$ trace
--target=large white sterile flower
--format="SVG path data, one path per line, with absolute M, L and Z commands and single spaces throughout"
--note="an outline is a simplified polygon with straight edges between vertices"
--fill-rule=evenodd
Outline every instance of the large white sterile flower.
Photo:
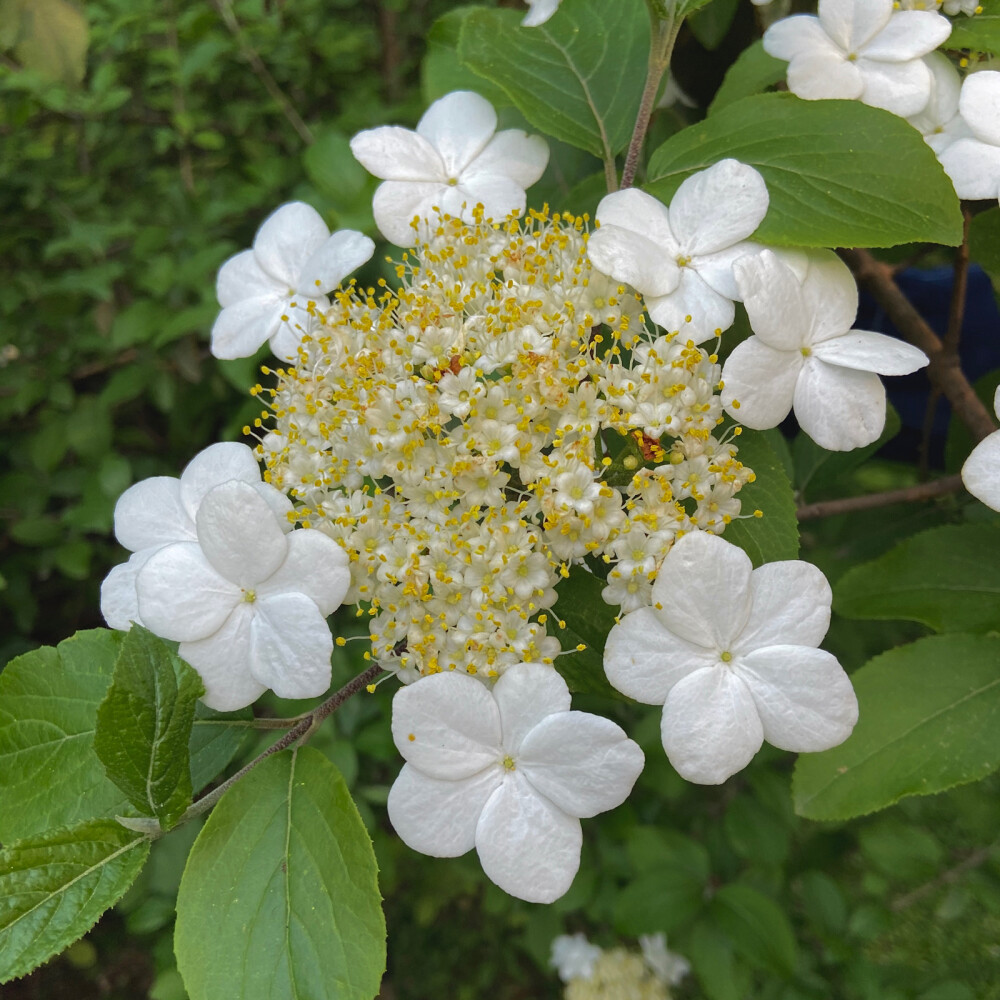
M 515 129 L 496 132 L 497 118 L 493 105 L 476 93 L 457 90 L 432 103 L 413 131 L 390 125 L 361 132 L 350 141 L 353 154 L 371 174 L 384 180 L 375 193 L 373 207 L 375 221 L 385 238 L 399 246 L 412 246 L 419 236 L 412 224 L 415 217 L 426 220 L 435 217 L 436 210 L 471 223 L 477 203 L 483 205 L 487 217 L 499 220 L 512 212 L 524 212 L 527 188 L 540 178 L 548 161 L 548 146 L 542 138 Z
M 342 603 L 350 581 L 347 555 L 337 543 L 318 530 L 301 529 L 288 532 L 267 501 L 249 484 L 234 480 L 215 487 L 202 498 L 195 517 L 197 541 L 176 542 L 156 550 L 138 571 L 136 583 L 140 615 L 145 626 L 163 638 L 180 641 L 179 654 L 199 672 L 206 690 L 204 701 L 211 708 L 226 711 L 250 705 L 268 687 L 284 698 L 303 698 L 321 695 L 330 686 L 332 641 L 325 618 Z
M 959 112 L 959 101 L 962 84 L 959 74 L 946 55 L 934 51 L 923 59 L 933 75 L 930 98 L 925 108 L 919 115 L 909 118 L 909 122 L 921 132 L 925 140 L 939 157 L 957 139 L 969 137 L 973 134 Z
M 136 483 L 120 496 L 114 511 L 115 533 L 119 543 L 135 554 L 127 562 L 113 568 L 103 582 L 101 589 L 101 611 L 109 626 L 116 629 L 128 630 L 132 621 L 140 621 L 136 591 L 136 573 L 153 552 L 170 543 L 197 540 L 195 518 L 202 499 L 214 487 L 231 480 L 247 483 L 263 497 L 278 516 L 285 531 L 292 527 L 286 516 L 293 508 L 286 496 L 270 485 L 261 481 L 260 469 L 252 450 L 242 443 L 224 442 L 209 446 L 191 460 L 179 478 L 162 476 L 154 477 Z
M 852 328 L 859 304 L 856 284 L 846 265 L 830 251 L 813 251 L 808 256 L 808 268 L 802 278 L 774 252 L 766 251 L 736 263 L 736 275 L 754 335 L 737 346 L 724 364 L 722 402 L 727 411 L 745 425 L 758 430 L 777 426 L 792 408 L 802 429 L 818 444 L 831 451 L 847 451 L 876 441 L 884 426 L 886 410 L 885 390 L 878 375 L 905 375 L 927 365 L 929 359 L 919 349 L 887 335 Z
M 610 630 L 603 659 L 609 681 L 619 690 L 643 703 L 664 705 L 661 733 L 668 759 L 685 779 L 704 784 L 719 784 L 747 765 L 765 740 L 782 749 L 804 753 L 828 749 L 847 739 L 858 717 L 857 701 L 850 681 L 833 654 L 816 648 L 828 629 L 832 595 L 825 577 L 815 566 L 798 560 L 771 563 L 754 570 L 747 554 L 716 535 L 696 531 L 678 540 L 665 558 L 653 588 L 653 606 L 627 614 Z
M 601 957 L 602 949 L 598 946 L 590 943 L 584 934 L 579 932 L 573 935 L 559 935 L 552 941 L 550 963 L 556 970 L 563 982 L 568 983 L 574 979 L 588 979 L 592 976 L 595 962 Z
M 682 331 L 682 337 L 700 343 L 733 325 L 736 301 L 740 294 L 733 275 L 733 263 L 746 254 L 760 251 L 760 246 L 747 240 L 764 218 L 770 201 L 764 180 L 754 168 L 729 158 L 687 178 L 679 187 L 668 208 L 648 194 L 633 188 L 606 195 L 599 204 L 596 217 L 601 226 L 589 236 L 588 253 L 594 268 L 620 281 L 627 282 L 643 295 L 650 317 L 669 332 Z
M 1000 431 L 996 431 L 977 444 L 963 465 L 961 472 L 962 479 L 967 491 L 992 509 L 1000 511 Z M 994 409 L 1000 419 L 1000 387 L 998 387 L 994 399 Z
M 460 856 L 475 847 L 486 875 L 509 894 L 534 902 L 551 902 L 566 893 L 579 867 L 582 837 L 579 819 L 612 809 L 625 800 L 643 766 L 643 753 L 613 721 L 570 709 L 570 694 L 562 677 L 550 666 L 526 662 L 509 666 L 491 690 L 468 675 L 450 672 L 431 675 L 397 691 L 393 700 L 392 733 L 405 763 L 389 794 L 388 811 L 393 827 L 409 847 L 435 857 Z
M 529 7 L 529 11 L 521 21 L 522 27 L 534 27 L 542 25 L 550 19 L 559 7 L 561 0 L 525 0 Z
M 294 202 L 281 206 L 264 221 L 255 237 L 253 247 L 228 259 L 220 269 L 215 290 L 222 309 L 211 331 L 211 351 L 217 358 L 230 359 L 251 356 L 268 339 L 275 355 L 284 360 L 295 360 L 302 334 L 310 323 L 309 310 L 330 308 L 326 294 L 339 285 L 349 274 L 372 257 L 374 242 L 359 232 L 345 230 L 331 234 L 319 213 L 306 203 Z
M 1000 198 L 1000 71 L 982 71 L 971 74 L 964 80 L 959 101 L 959 110 L 972 135 L 966 138 L 959 138 L 940 154 L 941 164 L 951 179 L 960 198 L 972 200 Z
M 908 118 L 919 113 L 929 101 L 932 74 L 921 58 L 941 45 L 951 33 L 951 24 L 945 17 L 930 11 L 894 11 L 893 0 L 819 0 L 818 16 L 796 15 L 774 23 L 765 33 L 762 45 L 770 55 L 789 62 L 787 81 L 791 93 L 808 100 L 835 98 L 855 99 Z

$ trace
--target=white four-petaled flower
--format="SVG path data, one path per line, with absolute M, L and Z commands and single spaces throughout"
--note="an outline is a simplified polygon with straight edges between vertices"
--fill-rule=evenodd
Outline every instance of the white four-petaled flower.
M 951 179 L 960 198 L 977 200 L 1000 198 L 1000 71 L 979 71 L 968 76 L 963 83 L 959 100 L 959 112 L 972 135 L 958 138 L 939 155 L 942 165 Z
M 887 335 L 852 328 L 858 308 L 857 287 L 849 270 L 831 251 L 810 252 L 804 277 L 771 250 L 736 263 L 736 276 L 754 335 L 737 346 L 724 364 L 722 402 L 729 413 L 745 425 L 758 430 L 777 426 L 792 408 L 802 429 L 818 444 L 831 451 L 847 451 L 876 441 L 884 427 L 886 411 L 885 390 L 878 375 L 905 375 L 927 365 L 928 360 L 921 350 Z
M 812 100 L 836 98 L 854 99 L 908 118 L 919 113 L 928 103 L 932 74 L 921 58 L 941 45 L 951 33 L 951 23 L 935 12 L 894 10 L 893 0 L 819 0 L 818 16 L 796 15 L 779 21 L 766 30 L 763 41 L 766 53 L 789 62 L 787 75 L 788 89 L 801 98 Z
M 431 104 L 414 131 L 390 125 L 361 132 L 350 141 L 353 154 L 369 172 L 383 180 L 373 199 L 374 220 L 384 237 L 399 246 L 412 246 L 419 236 L 412 224 L 414 219 L 432 220 L 438 211 L 472 223 L 477 204 L 483 204 L 486 216 L 499 220 L 512 212 L 524 212 L 527 188 L 540 179 L 548 160 L 548 146 L 542 138 L 514 129 L 497 132 L 497 114 L 488 100 L 470 91 L 454 91 Z
M 582 838 L 580 820 L 616 807 L 626 798 L 643 766 L 643 751 L 611 720 L 570 709 L 570 694 L 564 681 L 552 667 L 530 662 L 509 666 L 491 690 L 468 675 L 449 672 L 431 675 L 397 691 L 393 701 L 392 730 L 395 743 L 406 761 L 387 799 L 389 818 L 398 834 L 412 849 L 437 857 L 460 856 L 475 847 L 486 875 L 509 894 L 534 902 L 551 902 L 566 893 L 579 867 Z
M 680 185 L 668 208 L 651 196 L 633 188 L 607 195 L 598 206 L 597 219 L 601 226 L 589 236 L 588 253 L 594 268 L 620 281 L 627 282 L 643 295 L 651 319 L 670 332 L 681 331 L 683 337 L 700 344 L 733 324 L 739 292 L 733 276 L 733 263 L 746 254 L 760 251 L 760 245 L 747 240 L 764 218 L 770 201 L 764 180 L 754 168 L 729 158 L 689 177 Z
M 375 243 L 365 235 L 348 229 L 332 234 L 315 208 L 299 201 L 281 206 L 264 221 L 255 237 L 253 247 L 228 259 L 219 270 L 216 289 L 218 301 L 223 308 L 211 331 L 211 351 L 218 359 L 250 357 L 268 339 L 275 355 L 284 360 L 295 360 L 303 333 L 311 327 L 310 310 L 326 310 L 330 304 L 326 295 L 373 255 Z
M 803 561 L 774 562 L 755 569 L 743 550 L 715 535 L 696 531 L 678 540 L 665 558 L 653 588 L 653 606 L 627 614 L 611 630 L 605 648 L 605 670 L 612 686 L 643 703 L 664 705 L 660 734 L 669 760 L 685 779 L 704 784 L 719 784 L 748 764 L 765 740 L 782 749 L 805 753 L 827 749 L 847 739 L 858 717 L 857 701 L 850 681 L 833 654 L 816 648 L 828 629 L 832 595 L 822 571 Z
M 179 654 L 200 673 L 206 690 L 204 701 L 210 708 L 226 711 L 247 706 L 269 688 L 285 698 L 304 698 L 324 694 L 330 683 L 333 641 L 325 618 L 342 603 L 350 582 L 347 555 L 335 541 L 316 529 L 301 529 L 288 532 L 262 495 L 247 483 L 234 480 L 215 487 L 202 498 L 194 520 L 197 540 L 171 543 L 155 551 L 138 571 L 136 582 L 139 609 L 144 625 L 161 637 L 180 642 Z
M 961 474 L 966 489 L 974 496 L 992 509 L 1000 511 L 1000 431 L 995 431 L 977 444 L 962 467 Z M 997 388 L 994 400 L 994 409 L 1000 419 L 1000 387 Z

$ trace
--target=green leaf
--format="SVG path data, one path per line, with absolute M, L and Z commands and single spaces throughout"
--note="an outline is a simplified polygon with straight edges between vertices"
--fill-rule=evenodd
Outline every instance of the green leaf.
M 424 101 L 428 104 L 455 90 L 471 90 L 486 98 L 497 108 L 509 104 L 506 94 L 500 88 L 477 75 L 461 63 L 458 52 L 458 46 L 462 25 L 469 14 L 483 8 L 468 4 L 447 12 L 434 22 L 427 35 L 427 46 L 421 65 L 421 82 Z
M 1000 207 L 995 207 L 976 215 L 971 221 L 969 233 L 969 251 L 971 260 L 979 264 L 989 276 L 995 291 L 1000 295 Z
M 744 517 L 727 525 L 723 534 L 724 539 L 744 548 L 756 567 L 766 562 L 798 558 L 799 539 L 793 490 L 781 459 L 768 442 L 763 433 L 745 430 L 736 440 L 739 448 L 738 460 L 754 471 L 756 479 L 742 488 L 738 495 L 741 502 L 741 513 L 745 515 L 761 510 L 763 517 Z
M 273 755 L 228 791 L 212 812 L 191 852 L 178 894 L 175 948 L 178 964 L 191 1000 L 273 1000 L 370 1000 L 376 994 L 385 964 L 385 930 L 371 842 L 340 774 L 319 751 L 306 747 Z
M 191 801 L 192 791 L 189 748 L 196 702 L 205 690 L 198 674 L 166 646 L 165 642 L 137 624 L 126 635 L 117 657 L 111 686 L 98 709 L 94 748 L 109 777 L 143 815 L 155 816 L 165 830 L 174 825 Z
M 788 63 L 764 52 L 762 40 L 757 40 L 745 49 L 727 71 L 722 83 L 716 93 L 708 110 L 710 116 L 720 111 L 743 98 L 760 92 L 777 83 L 785 78 Z
M 141 869 L 149 850 L 149 840 L 108 820 L 85 823 L 75 827 L 12 843 L 0 853 L 0 983 L 23 976 L 85 934 L 103 913 L 124 894 Z
M 89 819 L 114 816 L 130 811 L 129 801 L 109 779 L 93 748 L 98 707 L 106 694 L 124 633 L 100 629 L 80 632 L 55 647 L 43 647 L 11 660 L 0 674 L 0 802 L 17 802 L 17 809 L 0 808 L 0 841 L 11 841 Z M 234 756 L 246 734 L 250 711 L 222 716 L 199 706 L 190 746 L 193 789 L 198 790 L 215 777 Z
M 687 25 L 702 46 L 710 51 L 718 48 L 728 32 L 736 12 L 739 0 L 715 0 L 715 1 L 696 12 L 687 20 Z
M 981 5 L 983 11 L 973 17 L 960 17 L 952 19 L 952 33 L 944 45 L 949 49 L 968 49 L 977 52 L 1000 54 L 1000 2 L 996 0 L 982 0 Z
M 88 44 L 88 23 L 79 6 L 66 0 L 4 0 L 0 5 L 0 22 L 5 23 L 4 42 L 14 47 L 15 55 L 25 68 L 33 70 L 47 79 L 72 85 L 80 84 L 86 72 L 86 56 Z
M 687 176 L 729 156 L 757 168 L 765 179 L 770 196 L 769 212 L 754 236 L 762 242 L 779 245 L 884 247 L 913 242 L 960 244 L 963 227 L 958 198 L 931 149 L 907 122 L 885 111 L 853 101 L 803 101 L 789 94 L 765 94 L 744 98 L 668 139 L 650 158 L 647 189 L 666 203 Z M 908 164 L 905 173 L 897 168 L 903 160 Z
M 702 989 L 709 1000 L 742 1000 L 749 984 L 744 970 L 737 966 L 734 958 L 732 945 L 726 936 L 720 932 L 712 922 L 702 920 L 696 924 L 686 951 Z
M 629 700 L 609 684 L 604 671 L 603 662 L 604 643 L 616 620 L 617 610 L 604 601 L 601 594 L 606 584 L 603 580 L 579 566 L 572 566 L 569 577 L 560 581 L 556 587 L 558 599 L 547 619 L 548 632 L 560 640 L 563 650 L 572 650 L 582 643 L 586 648 L 559 656 L 554 664 L 572 692 L 596 694 L 620 700 Z M 565 628 L 558 627 L 560 621 L 565 622 Z
M 810 819 L 842 820 L 879 810 L 906 796 L 930 794 L 983 777 L 1000 766 L 1000 638 L 944 634 L 928 637 L 880 654 L 852 676 L 860 707 L 860 720 L 846 743 L 822 753 L 800 755 L 794 769 L 793 790 L 796 812 Z
M 564 0 L 556 14 L 545 24 L 531 28 L 520 28 L 520 11 L 478 9 L 463 19 L 458 48 L 460 60 L 473 72 L 500 87 L 530 123 L 547 134 L 607 159 L 624 149 L 631 137 L 645 77 L 649 45 L 649 20 L 641 0 Z
M 670 933 L 689 924 L 705 906 L 705 883 L 685 868 L 675 865 L 659 865 L 645 871 L 617 895 L 614 908 L 615 929 L 621 934 L 634 937 L 643 934 L 662 932 Z
M 885 620 L 901 619 L 920 622 L 939 632 L 979 632 L 1000 631 L 1000 561 L 984 557 L 984 553 L 1000 552 L 1000 523 L 970 523 L 933 528 L 905 540 L 877 559 L 851 568 L 838 582 L 834 590 L 835 611 L 849 618 Z
M 795 937 L 787 917 L 774 901 L 748 886 L 740 884 L 731 884 L 722 887 L 712 900 L 710 910 L 717 924 L 730 939 L 737 953 L 752 965 L 786 977 L 794 975 L 797 959 Z

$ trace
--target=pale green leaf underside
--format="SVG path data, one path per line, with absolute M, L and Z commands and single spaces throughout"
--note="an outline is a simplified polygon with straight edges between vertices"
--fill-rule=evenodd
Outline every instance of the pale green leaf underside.
M 884 808 L 909 795 L 930 794 L 983 777 L 1000 767 L 1000 638 L 953 634 L 928 637 L 879 655 L 852 676 L 860 707 L 860 719 L 851 737 L 840 746 L 818 754 L 801 754 L 796 764 L 793 785 L 796 812 L 810 819 L 843 820 Z
M 340 774 L 320 752 L 308 747 L 273 755 L 227 793 L 216 806 L 191 851 L 178 894 L 175 945 L 178 964 L 191 1000 L 368 1000 L 376 994 L 385 965 L 385 929 L 372 844 Z

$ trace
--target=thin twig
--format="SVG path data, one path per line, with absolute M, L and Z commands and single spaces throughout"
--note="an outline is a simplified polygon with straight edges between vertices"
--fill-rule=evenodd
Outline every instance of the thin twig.
M 834 500 L 818 502 L 801 506 L 796 511 L 797 519 L 801 522 L 846 513 L 876 508 L 898 503 L 926 500 L 956 492 L 964 487 L 960 475 L 953 475 L 930 482 L 893 490 Z
M 967 872 L 985 863 L 992 855 L 997 845 L 995 844 L 975 851 L 953 867 L 945 871 L 938 876 L 908 893 L 893 900 L 889 907 L 895 912 L 899 912 L 908 908 L 921 899 L 942 887 L 955 883 Z
M 953 269 L 953 286 L 950 304 L 948 325 L 943 341 L 946 350 L 957 354 L 964 317 L 964 313 L 967 294 L 969 255 L 969 232 L 972 215 L 967 206 L 963 206 L 963 239 L 956 251 Z

